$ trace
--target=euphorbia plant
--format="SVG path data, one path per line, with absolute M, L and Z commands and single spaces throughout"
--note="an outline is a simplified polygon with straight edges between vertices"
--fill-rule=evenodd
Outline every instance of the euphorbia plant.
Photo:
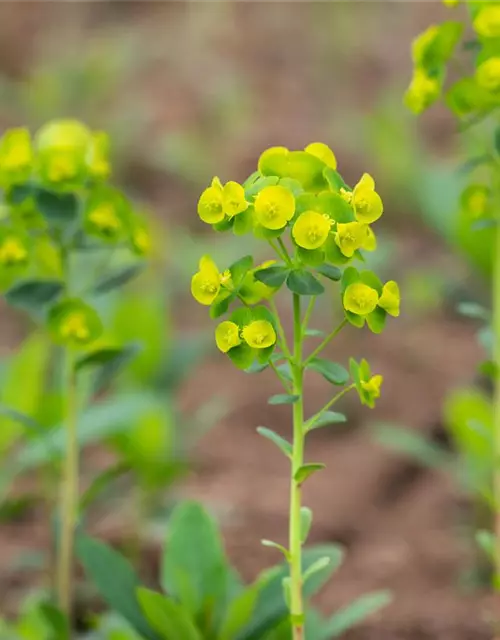
M 466 436 L 462 428 L 461 443 L 470 449 L 471 458 L 477 457 L 477 451 L 492 453 L 490 458 L 480 457 L 482 477 L 481 495 L 487 494 L 494 516 L 493 533 L 481 531 L 479 539 L 483 547 L 489 549 L 494 571 L 494 587 L 500 590 L 500 473 L 498 460 L 500 453 L 500 286 L 500 227 L 498 223 L 498 211 L 500 200 L 500 140 L 498 122 L 500 103 L 500 3 L 489 0 L 460 2 L 456 0 L 444 2 L 452 8 L 462 4 L 468 13 L 461 21 L 448 21 L 430 27 L 415 40 L 413 45 L 414 77 L 405 99 L 407 106 L 418 115 L 442 97 L 458 120 L 459 126 L 470 146 L 470 155 L 464 168 L 469 182 L 462 193 L 458 216 L 461 233 L 481 234 L 482 250 L 492 262 L 492 315 L 490 321 L 488 311 L 469 305 L 464 312 L 490 324 L 492 331 L 488 333 L 488 347 L 491 351 L 491 359 L 481 370 L 491 376 L 495 386 L 491 424 L 479 411 L 465 425 L 470 433 Z M 466 26 L 470 23 L 475 36 L 463 44 L 461 56 L 456 49 Z M 447 87 L 446 80 L 448 66 L 457 63 L 459 77 Z M 484 487 L 484 476 L 489 487 Z
M 383 284 L 374 273 L 363 268 L 363 254 L 376 248 L 375 235 L 370 225 L 382 217 L 383 205 L 372 177 L 365 173 L 353 189 L 347 185 L 337 170 L 337 161 L 331 149 L 323 143 L 312 143 L 302 151 L 290 151 L 283 147 L 271 147 L 260 156 L 257 170 L 241 185 L 232 181 L 223 185 L 217 177 L 199 198 L 198 211 L 200 218 L 219 232 L 230 231 L 238 235 L 253 233 L 270 251 L 272 257 L 263 264 L 255 265 L 252 256 L 245 256 L 224 270 L 208 255 L 201 257 L 198 271 L 192 278 L 191 292 L 196 300 L 209 308 L 212 319 L 227 316 L 215 329 L 215 342 L 239 369 L 255 373 L 269 367 L 274 371 L 284 388 L 284 393 L 270 397 L 270 404 L 291 404 L 293 413 L 293 437 L 291 443 L 269 429 L 261 427 L 259 433 L 274 442 L 289 459 L 291 472 L 290 487 L 289 540 L 287 547 L 264 539 L 263 544 L 279 548 L 290 566 L 290 575 L 283 580 L 284 594 L 290 612 L 294 640 L 304 638 L 304 585 L 329 559 L 320 559 L 304 573 L 302 563 L 302 550 L 312 522 L 312 511 L 302 504 L 302 485 L 311 475 L 324 467 L 323 463 L 306 461 L 305 438 L 311 430 L 345 420 L 344 416 L 331 410 L 346 393 L 356 389 L 363 404 L 372 407 L 380 394 L 382 375 L 373 375 L 367 362 L 350 360 L 350 374 L 344 367 L 321 356 L 324 350 L 348 324 L 360 329 L 366 325 L 375 333 L 382 332 L 388 315 L 399 316 L 399 288 L 394 280 Z M 326 292 L 339 298 L 343 312 L 337 323 L 315 348 L 308 348 L 309 339 L 319 334 L 309 326 L 317 298 Z M 304 377 L 307 372 L 319 373 L 339 390 L 312 417 L 304 417 Z M 289 292 L 293 309 L 293 337 L 287 337 L 275 299 L 281 290 Z
M 58 360 L 63 402 L 62 412 L 66 431 L 66 444 L 60 476 L 60 505 L 57 523 L 57 584 L 58 604 L 65 615 L 71 614 L 73 538 L 79 515 L 78 462 L 78 417 L 81 403 L 96 390 L 87 378 L 81 390 L 79 382 L 83 369 L 114 365 L 127 359 L 127 351 L 106 338 L 105 325 L 92 303 L 95 296 L 102 295 L 123 284 L 141 270 L 150 247 L 150 238 L 146 223 L 123 194 L 109 185 L 108 139 L 104 133 L 91 131 L 78 121 L 63 120 L 47 123 L 32 137 L 26 128 L 8 130 L 0 140 L 0 182 L 4 195 L 0 224 L 0 285 L 8 303 L 28 311 L 36 323 L 48 333 L 62 357 Z M 12 417 L 35 428 L 32 423 L 17 412 Z M 121 267 L 110 270 L 110 264 L 115 257 L 120 258 Z

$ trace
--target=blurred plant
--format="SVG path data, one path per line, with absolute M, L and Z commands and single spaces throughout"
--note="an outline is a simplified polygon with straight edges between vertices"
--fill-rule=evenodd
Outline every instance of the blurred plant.
M 360 328 L 366 324 L 375 333 L 381 333 L 388 315 L 399 316 L 399 286 L 393 281 L 383 284 L 371 270 L 359 271 L 349 264 L 355 259 L 364 261 L 362 250 L 374 251 L 377 243 L 371 225 L 382 216 L 383 205 L 372 177 L 365 173 L 353 190 L 336 171 L 337 161 L 331 149 L 322 143 L 312 143 L 303 151 L 290 151 L 283 147 L 274 147 L 261 154 L 257 171 L 242 185 L 231 181 L 223 185 L 216 177 L 199 198 L 198 211 L 200 218 L 218 231 L 232 230 L 237 236 L 252 233 L 271 247 L 275 258 L 255 267 L 252 255 L 246 255 L 221 272 L 209 255 L 202 257 L 191 284 L 192 295 L 200 304 L 210 307 L 210 316 L 215 319 L 228 313 L 231 305 L 243 303 L 215 328 L 216 345 L 239 368 L 249 372 L 258 372 L 270 367 L 282 383 L 285 393 L 270 397 L 270 404 L 288 404 L 293 406 L 293 444 L 266 427 L 259 427 L 259 433 L 273 442 L 291 462 L 289 548 L 267 540 L 263 544 L 276 548 L 286 557 L 291 573 L 283 581 L 285 599 L 290 611 L 294 640 L 304 638 L 304 589 L 316 570 L 328 564 L 328 558 L 321 559 L 305 572 L 301 562 L 302 550 L 312 522 L 312 511 L 301 504 L 302 485 L 310 476 L 324 467 L 322 463 L 304 461 L 305 438 L 308 431 L 347 419 L 341 414 L 331 411 L 336 402 L 351 390 L 356 390 L 363 405 L 373 407 L 379 395 L 383 376 L 373 375 L 367 362 L 350 360 L 351 374 L 341 365 L 319 356 L 348 323 Z M 320 278 L 339 283 L 344 318 L 306 357 L 304 350 L 306 339 L 318 335 L 308 327 L 317 297 L 326 292 Z M 303 411 L 303 380 L 305 371 L 317 372 L 332 384 L 342 388 L 314 415 L 305 421 Z M 289 345 L 274 298 L 285 283 L 293 298 L 293 348 Z M 302 308 L 302 298 L 309 298 L 307 309 Z
M 287 617 L 287 607 L 282 596 L 282 582 L 288 571 L 286 564 L 264 571 L 251 585 L 245 586 L 228 562 L 224 552 L 220 535 L 212 519 L 198 503 L 188 502 L 178 506 L 173 513 L 161 561 L 160 580 L 163 594 L 143 587 L 131 566 L 118 552 L 91 538 L 79 534 L 77 545 L 78 554 L 87 574 L 109 606 L 124 618 L 141 639 L 156 640 L 279 640 L 291 637 L 291 624 Z M 390 601 L 387 592 L 377 592 L 365 596 L 325 621 L 313 610 L 307 622 L 307 639 L 312 640 L 328 640 L 337 636 Z M 310 578 L 305 585 L 305 594 L 311 595 L 318 591 L 342 562 L 342 551 L 337 545 L 326 545 L 306 550 L 302 558 L 304 573 L 310 572 Z M 98 631 L 91 638 L 103 638 Z M 125 639 L 137 636 L 124 634 Z
M 491 325 L 488 334 L 491 340 L 491 360 L 482 366 L 482 371 L 492 378 L 495 388 L 493 406 L 487 409 L 488 400 L 461 396 L 454 398 L 451 405 L 454 409 L 450 423 L 460 450 L 464 451 L 469 474 L 472 478 L 476 493 L 488 501 L 495 514 L 494 534 L 484 531 L 479 534 L 482 542 L 486 540 L 494 567 L 493 583 L 496 590 L 500 590 L 500 470 L 498 466 L 500 451 L 500 378 L 498 374 L 500 362 L 500 229 L 497 210 L 500 200 L 500 183 L 498 177 L 500 167 L 498 121 L 500 78 L 500 2 L 465 2 L 475 35 L 474 39 L 465 43 L 463 56 L 456 56 L 461 77 L 446 89 L 445 102 L 459 122 L 460 128 L 466 136 L 473 139 L 475 152 L 467 158 L 466 169 L 471 181 L 461 195 L 458 227 L 462 235 L 471 238 L 476 254 L 480 254 L 487 273 L 492 275 L 492 317 L 478 305 L 466 305 L 462 311 Z M 440 98 L 444 90 L 448 63 L 454 54 L 465 28 L 465 21 L 449 21 L 430 27 L 413 42 L 414 76 L 405 98 L 407 106 L 418 115 Z M 451 7 L 462 3 L 448 2 Z
M 0 225 L 0 284 L 8 303 L 29 313 L 58 349 L 57 370 L 60 398 L 59 416 L 64 423 L 65 449 L 59 478 L 60 494 L 57 555 L 57 589 L 59 606 L 67 617 L 71 611 L 73 538 L 78 519 L 78 460 L 79 456 L 78 419 L 84 395 L 93 395 L 96 389 L 84 372 L 99 369 L 98 379 L 129 360 L 135 353 L 129 345 L 117 345 L 105 339 L 103 323 L 97 311 L 89 302 L 92 294 L 103 294 L 123 285 L 137 275 L 146 265 L 145 257 L 150 253 L 151 241 L 146 221 L 123 195 L 107 183 L 110 172 L 107 137 L 103 133 L 90 131 L 76 120 L 51 121 L 38 131 L 33 141 L 27 129 L 13 129 L 6 132 L 0 141 L 0 183 L 4 190 L 5 204 Z M 97 273 L 84 271 L 85 284 L 75 277 L 77 261 L 81 253 L 98 251 L 104 259 Z M 9 417 L 43 433 L 43 428 L 22 412 L 12 411 Z M 126 261 L 118 270 L 109 271 L 109 261 L 117 249 Z

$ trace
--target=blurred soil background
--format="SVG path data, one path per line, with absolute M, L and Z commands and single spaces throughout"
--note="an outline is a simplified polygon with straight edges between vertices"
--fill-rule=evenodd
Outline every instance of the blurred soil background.
M 252 172 L 262 149 L 276 144 L 301 149 L 310 141 L 323 140 L 335 150 L 344 179 L 353 184 L 365 170 L 375 176 L 387 210 L 379 228 L 380 257 L 375 268 L 401 282 L 404 302 L 404 314 L 379 337 L 347 328 L 330 355 L 344 364 L 350 356 L 365 356 L 385 380 L 382 400 L 372 413 L 351 397 L 343 405 L 351 420 L 345 428 L 312 434 L 307 459 L 326 462 L 328 469 L 312 479 L 305 488 L 305 500 L 316 515 L 311 542 L 336 541 L 347 547 L 347 561 L 318 598 L 319 607 L 329 612 L 371 589 L 389 588 L 395 592 L 395 603 L 347 637 L 353 640 L 480 640 L 488 638 L 489 599 L 466 578 L 474 555 L 463 534 L 468 520 L 468 504 L 447 473 L 422 467 L 380 446 L 372 432 L 375 424 L 405 425 L 447 445 L 441 419 L 443 398 L 452 389 L 471 382 L 481 355 L 473 324 L 456 316 L 455 301 L 485 290 L 483 277 L 439 234 L 441 205 L 448 196 L 438 176 L 448 176 L 459 159 L 452 120 L 440 106 L 417 123 L 403 110 L 402 96 L 411 72 L 410 39 L 446 12 L 439 2 L 0 2 L 0 126 L 37 125 L 51 117 L 75 116 L 111 134 L 117 181 L 153 211 L 167 231 L 165 288 L 179 272 L 187 279 L 195 268 L 194 252 L 181 249 L 212 241 L 216 258 L 219 246 L 196 216 L 196 198 L 215 173 L 223 180 L 242 180 Z M 187 382 L 176 400 L 187 412 L 202 399 L 222 394 L 231 409 L 196 445 L 191 473 L 175 488 L 176 496 L 201 498 L 222 520 L 228 553 L 247 579 L 279 558 L 258 543 L 264 537 L 284 542 L 288 504 L 287 465 L 270 444 L 256 435 L 255 428 L 264 424 L 285 435 L 289 429 L 289 410 L 265 404 L 274 381 L 268 373 L 249 379 L 214 352 Z M 38 508 L 16 521 L 0 524 L 0 597 L 10 612 L 37 576 L 12 570 L 13 559 L 47 542 L 48 530 Z M 206 327 L 208 321 L 187 295 L 179 296 L 172 310 L 178 332 Z M 93 523 L 95 531 L 118 543 L 133 525 L 120 508 Z M 28 329 L 23 320 L 1 308 L 1 353 L 9 353 Z M 309 384 L 306 408 L 309 412 L 329 398 L 326 384 Z M 87 453 L 85 466 L 105 464 L 107 454 L 98 448 Z M 233 239 L 235 254 L 249 252 L 243 241 Z M 148 554 L 155 575 L 156 549 L 153 543 Z M 325 304 L 322 327 L 328 327 L 331 309 Z

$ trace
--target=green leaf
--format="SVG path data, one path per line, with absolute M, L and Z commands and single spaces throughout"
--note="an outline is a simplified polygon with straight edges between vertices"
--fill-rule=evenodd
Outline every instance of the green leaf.
M 36 189 L 35 196 L 36 207 L 47 221 L 54 224 L 65 226 L 75 221 L 79 213 L 79 203 L 77 197 L 71 193 L 57 193 L 41 189 Z
M 329 556 L 324 556 L 319 558 L 312 564 L 308 568 L 303 575 L 303 584 L 305 584 L 309 578 L 313 576 L 316 573 L 322 571 L 328 567 L 331 560 Z
M 66 617 L 55 605 L 47 601 L 45 602 L 41 602 L 38 606 L 38 610 L 49 626 L 52 634 L 54 634 L 49 637 L 53 640 L 70 640 L 70 631 L 68 619 Z
M 300 517 L 301 525 L 300 529 L 301 533 L 301 543 L 305 544 L 309 534 L 310 529 L 312 524 L 313 516 L 312 510 L 307 507 L 302 506 L 300 510 Z
M 336 363 L 330 362 L 329 360 L 321 358 L 314 358 L 308 363 L 307 368 L 315 371 L 319 373 L 329 382 L 335 385 L 344 385 L 349 379 L 349 373 L 344 367 Z
M 141 585 L 139 580 L 132 567 L 126 559 L 111 548 L 96 540 L 79 533 L 76 540 L 76 553 L 85 570 L 86 574 L 90 578 L 109 607 L 125 618 L 139 634 L 148 640 L 161 640 L 161 636 L 152 630 L 137 601 L 136 592 Z
M 366 320 L 369 327 L 372 332 L 376 334 L 380 334 L 383 330 L 385 326 L 387 317 L 387 312 L 383 309 L 378 306 L 375 310 L 366 316 Z
M 165 640 L 202 640 L 202 637 L 188 611 L 180 604 L 160 594 L 140 586 L 136 592 L 140 606 L 145 616 L 153 629 Z
M 300 484 L 301 484 L 314 473 L 327 467 L 322 463 L 309 463 L 303 465 L 295 472 L 294 476 L 294 480 Z
M 392 450 L 405 455 L 427 467 L 438 469 L 442 469 L 449 465 L 452 461 L 452 455 L 441 447 L 431 441 L 416 431 L 412 431 L 403 427 L 386 425 L 378 425 L 374 427 L 374 435 L 377 442 Z
M 288 550 L 282 545 L 273 541 L 266 539 L 262 539 L 261 544 L 266 547 L 273 548 L 278 550 L 284 555 L 286 560 L 289 561 L 290 559 L 290 554 Z
M 476 542 L 479 547 L 485 554 L 490 560 L 494 561 L 496 556 L 496 542 L 495 535 L 490 531 L 484 530 L 480 530 L 475 533 L 475 538 Z
M 292 445 L 286 440 L 273 431 L 265 427 L 260 427 L 256 428 L 258 433 L 272 442 L 289 458 L 291 458 L 293 450 Z
M 342 413 L 330 411 L 324 411 L 321 415 L 317 420 L 314 415 L 305 423 L 304 427 L 306 432 L 334 424 L 345 423 L 347 420 L 346 416 Z
M 314 329 L 310 328 L 312 329 L 306 329 L 305 333 L 303 334 L 307 337 L 316 337 L 321 338 L 326 336 L 326 332 L 321 330 Z
M 228 568 L 220 535 L 214 522 L 202 505 L 190 501 L 182 504 L 175 509 L 172 515 L 161 566 L 161 583 L 163 590 L 179 601 L 196 618 L 201 615 L 212 615 L 207 607 L 213 607 L 213 603 L 224 599 L 227 582 Z
M 246 588 L 233 599 L 229 604 L 217 640 L 233 640 L 235 637 L 249 621 L 254 611 L 261 586 L 259 582 L 257 582 Z
M 301 397 L 297 395 L 285 394 L 276 394 L 278 395 L 271 396 L 268 401 L 268 404 L 273 405 L 291 404 L 295 404 Z
M 96 350 L 82 357 L 76 362 L 75 367 L 77 372 L 89 367 L 101 366 L 113 361 L 118 357 L 122 355 L 125 350 L 124 348 L 115 348 L 109 347 Z
M 256 270 L 254 274 L 255 279 L 273 288 L 279 288 L 285 281 L 290 271 L 286 266 L 275 266 L 277 265 L 261 269 Z
M 350 192 L 350 189 L 343 179 L 341 175 L 337 171 L 330 167 L 324 167 L 323 174 L 330 188 L 334 191 L 340 191 L 341 188 L 348 189 Z M 344 201 L 347 206 L 349 204 Z
M 129 365 L 138 355 L 142 351 L 142 346 L 137 343 L 132 343 L 121 348 L 105 348 L 95 351 L 80 359 L 76 364 L 76 370 L 79 371 L 85 368 L 96 367 L 100 367 L 93 385 L 93 393 L 96 394 L 103 390 L 115 376 Z
M 462 302 L 457 306 L 457 310 L 460 315 L 467 317 L 472 319 L 479 320 L 486 322 L 490 322 L 491 318 L 491 313 L 481 305 L 477 303 L 471 302 Z
M 107 468 L 96 476 L 88 487 L 83 493 L 80 498 L 80 504 L 79 509 L 81 513 L 84 513 L 106 489 L 113 481 L 131 472 L 129 462 L 122 460 Z
M 316 296 L 322 294 L 324 291 L 324 287 L 311 273 L 303 269 L 293 269 L 288 275 L 286 282 L 289 289 L 294 293 L 304 296 Z
M 246 344 L 242 344 L 229 350 L 227 354 L 231 360 L 239 369 L 246 370 L 251 366 L 254 360 L 256 355 L 255 350 Z
M 369 616 L 391 603 L 392 599 L 391 593 L 387 591 L 379 591 L 362 596 L 336 613 L 326 622 L 322 639 L 327 640 L 340 636 L 356 625 L 363 621 Z
M 94 287 L 92 291 L 93 295 L 102 295 L 121 287 L 128 283 L 135 278 L 145 269 L 146 263 L 142 262 L 135 263 L 118 268 L 104 276 Z
M 325 258 L 325 254 L 322 249 L 308 250 L 301 247 L 296 248 L 297 255 L 302 263 L 307 266 L 318 268 L 324 262 Z
M 64 285 L 61 281 L 55 280 L 43 280 L 33 279 L 31 280 L 25 280 L 17 283 L 6 292 L 5 296 L 8 303 L 13 306 L 24 309 L 29 312 L 35 312 L 40 311 L 40 308 L 53 303 L 60 296 L 64 289 Z
M 253 265 L 253 258 L 250 254 L 242 258 L 231 265 L 229 268 L 234 286 L 237 287 L 240 285 L 245 276 L 252 267 Z
M 342 272 L 338 267 L 325 263 L 316 268 L 317 272 L 331 280 L 336 281 L 340 281 L 342 276 Z

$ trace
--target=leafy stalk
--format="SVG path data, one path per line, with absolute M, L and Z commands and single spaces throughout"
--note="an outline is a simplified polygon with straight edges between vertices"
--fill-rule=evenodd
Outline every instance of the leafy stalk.
M 496 539 L 495 552 L 495 570 L 494 583 L 497 590 L 500 590 L 500 470 L 498 466 L 498 461 L 500 458 L 500 377 L 498 373 L 500 365 L 500 224 L 497 224 L 495 231 L 496 236 L 493 280 L 493 322 L 494 344 L 494 361 L 496 365 L 497 374 L 495 378 L 494 407 L 494 454 L 493 458 L 495 462 L 494 480 L 495 508 L 495 535 Z

